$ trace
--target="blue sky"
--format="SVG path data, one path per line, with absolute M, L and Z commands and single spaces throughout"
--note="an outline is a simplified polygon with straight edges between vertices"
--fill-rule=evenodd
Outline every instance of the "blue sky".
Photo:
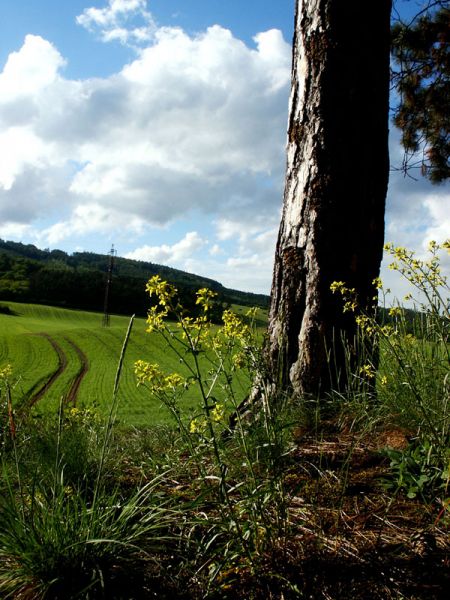
M 0 237 L 43 247 L 107 252 L 113 242 L 120 255 L 165 264 L 212 277 L 233 288 L 269 293 L 276 236 L 282 202 L 294 0 L 67 0 L 2 0 L 0 14 Z M 387 239 L 422 251 L 430 237 L 442 238 L 450 228 L 448 212 L 448 187 L 433 188 L 424 181 L 415 182 L 395 174 L 391 179 L 387 216 Z M 412 12 L 420 2 L 412 0 L 398 4 L 404 16 Z M 395 131 L 390 145 L 393 161 L 401 159 Z

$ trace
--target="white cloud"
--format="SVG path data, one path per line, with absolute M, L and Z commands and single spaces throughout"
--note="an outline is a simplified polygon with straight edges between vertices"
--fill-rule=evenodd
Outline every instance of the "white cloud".
M 36 233 L 30 225 L 26 225 L 15 223 L 0 223 L 0 237 L 4 239 L 22 239 L 26 236 L 35 236 Z
M 138 218 L 133 218 L 124 223 L 122 214 L 118 212 L 97 204 L 91 204 L 76 206 L 73 211 L 68 220 L 58 222 L 43 230 L 36 236 L 47 244 L 52 245 L 56 244 L 67 238 L 74 238 L 95 232 L 96 233 L 110 234 L 124 229 L 130 232 L 138 232 L 142 230 L 142 223 Z
M 248 240 L 248 245 L 244 248 L 238 245 L 232 247 L 231 255 L 227 253 L 225 249 L 214 243 L 207 253 L 205 249 L 209 242 L 196 232 L 189 232 L 178 242 L 172 245 L 165 244 L 158 246 L 143 246 L 126 254 L 126 258 L 164 264 L 217 280 L 226 286 L 234 289 L 249 290 L 258 293 L 268 294 L 272 269 L 274 252 L 274 236 L 272 231 L 270 236 L 265 232 L 260 235 L 255 235 Z M 265 238 L 266 243 L 264 249 L 260 248 L 261 236 Z
M 214 244 L 209 250 L 210 257 L 211 256 L 219 256 L 223 254 L 224 254 L 224 252 L 222 248 L 217 244 Z
M 146 245 L 126 254 L 126 258 L 151 262 L 159 264 L 165 264 L 185 268 L 185 261 L 190 259 L 193 254 L 203 248 L 207 241 L 201 238 L 197 232 L 188 232 L 180 241 L 172 245 L 165 244 L 158 246 L 150 246 Z
M 0 154 L 1 158 L 0 167 L 0 186 L 6 191 L 10 191 L 19 174 L 22 173 L 25 167 L 39 166 L 42 158 L 46 153 L 45 145 L 29 128 L 11 127 L 0 133 Z
M 428 211 L 431 218 L 425 233 L 423 244 L 426 247 L 431 240 L 442 242 L 450 238 L 450 197 L 447 195 L 430 194 L 424 199 L 424 204 Z
M 386 214 L 386 241 L 405 247 L 415 252 L 418 258 L 426 258 L 428 242 L 432 239 L 441 243 L 450 233 L 450 188 L 448 184 L 436 186 L 431 184 L 416 171 L 405 174 L 400 171 L 393 171 L 390 178 Z M 387 265 L 392 262 L 392 258 L 385 256 L 382 267 L 382 278 L 386 286 L 394 291 L 395 295 L 400 299 L 411 291 L 410 286 L 403 280 L 399 274 L 388 269 Z M 403 150 L 400 144 L 400 132 L 393 127 L 390 137 L 390 150 L 391 162 L 395 165 L 401 165 L 403 154 Z M 444 274 L 450 279 L 450 260 L 444 256 L 442 265 Z
M 77 16 L 76 20 L 78 24 L 84 27 L 89 31 L 100 35 L 100 39 L 105 42 L 118 41 L 124 44 L 137 45 L 151 41 L 156 31 L 156 25 L 151 14 L 147 10 L 147 0 L 108 0 L 108 6 L 101 9 L 93 7 L 86 8 L 81 15 Z
M 78 232 L 103 231 L 101 219 L 81 219 L 79 210 L 92 206 L 122 216 L 122 222 L 132 220 L 155 225 L 165 225 L 198 210 L 209 215 L 237 214 L 248 222 L 257 211 L 260 218 L 269 217 L 280 203 L 284 164 L 284 151 L 290 71 L 290 49 L 279 32 L 271 31 L 259 35 L 256 49 L 248 47 L 223 28 L 216 26 L 192 37 L 178 29 L 160 28 L 156 34 L 155 41 L 119 73 L 109 77 L 77 81 L 66 80 L 61 74 L 64 61 L 56 49 L 42 38 L 28 35 L 21 50 L 11 55 L 0 78 L 0 154 L 0 215 L 8 224 L 30 225 L 44 213 L 55 222 L 44 233 L 54 240 L 63 240 Z M 86 13 L 95 23 L 112 23 L 116 17 L 142 9 L 144 3 L 110 2 L 105 12 Z M 62 210 L 74 216 L 68 219 L 57 216 Z M 34 85 L 21 84 L 30 75 Z
M 257 293 L 268 294 L 270 290 L 279 217 L 277 209 L 270 219 L 254 216 L 252 221 L 241 221 L 222 218 L 216 222 L 216 236 L 219 241 L 227 243 L 229 251 L 220 255 L 221 261 L 214 260 L 218 255 L 212 252 L 212 259 L 198 263 L 195 267 L 195 272 L 207 276 L 214 277 L 227 286 L 235 289 L 250 290 Z
M 66 62 L 55 47 L 49 42 L 39 36 L 33 35 L 27 35 L 21 49 L 10 54 L 2 72 L 0 76 L 0 101 L 2 105 L 15 101 L 20 97 L 35 96 L 37 92 L 44 90 L 58 79 L 58 71 L 65 66 Z

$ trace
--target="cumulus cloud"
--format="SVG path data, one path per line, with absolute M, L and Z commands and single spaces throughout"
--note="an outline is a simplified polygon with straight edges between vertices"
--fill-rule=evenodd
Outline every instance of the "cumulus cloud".
M 38 237 L 51 245 L 57 244 L 66 238 L 82 236 L 91 233 L 101 233 L 105 234 L 118 229 L 123 228 L 131 232 L 140 232 L 142 229 L 142 223 L 140 219 L 136 218 L 131 218 L 124 224 L 122 214 L 116 211 L 97 204 L 77 205 L 68 219 L 64 221 L 60 221 L 48 227 L 43 229 L 38 233 Z
M 159 28 L 152 44 L 142 50 L 138 57 L 114 76 L 77 81 L 63 78 L 64 59 L 50 43 L 37 36 L 27 36 L 21 49 L 11 55 L 0 77 L 0 151 L 4 159 L 0 167 L 1 212 L 9 224 L 30 225 L 43 209 L 55 216 L 62 208 L 73 217 L 61 219 L 45 230 L 50 240 L 61 240 L 75 232 L 102 230 L 102 219 L 80 219 L 81 210 L 89 211 L 91 206 L 122 216 L 122 221 L 136 220 L 152 225 L 165 225 L 198 210 L 211 215 L 237 213 L 244 219 L 256 212 L 269 215 L 279 202 L 281 193 L 289 80 L 290 48 L 277 30 L 258 34 L 256 48 L 250 48 L 222 27 L 215 26 L 193 37 L 178 29 Z M 109 2 L 108 8 L 82 13 L 94 23 L 111 24 L 121 15 L 141 10 L 144 2 Z M 34 184 L 25 194 L 25 182 Z M 33 85 L 21 84 L 24 79 L 34 81 Z
M 126 254 L 126 258 L 174 266 L 185 268 L 185 261 L 191 258 L 193 254 L 204 247 L 207 241 L 201 238 L 199 234 L 195 232 L 189 232 L 178 242 L 172 245 L 165 244 L 158 246 L 151 246 L 145 245 L 133 251 Z
M 153 37 L 156 30 L 156 25 L 150 12 L 147 11 L 147 0 L 108 0 L 108 6 L 100 9 L 95 7 L 86 8 L 81 15 L 76 17 L 76 22 L 91 32 L 99 34 L 101 40 L 105 42 L 117 41 L 131 46 L 140 45 L 150 41 Z
M 0 97 L 3 105 L 12 101 L 16 101 L 21 97 L 32 97 L 47 88 L 58 79 L 58 71 L 65 66 L 66 62 L 55 47 L 49 42 L 39 36 L 33 35 L 26 35 L 22 49 L 10 54 L 2 72 L 0 76 Z
M 209 254 L 212 256 L 219 256 L 224 253 L 223 249 L 221 248 L 219 244 L 214 244 L 209 250 Z
M 216 278 L 229 287 L 249 290 L 259 293 L 268 294 L 270 289 L 279 219 L 279 210 L 274 210 L 270 218 L 261 218 L 255 215 L 251 221 L 225 218 L 218 219 L 215 224 L 215 237 L 222 243 L 224 247 L 220 246 L 221 253 L 209 252 L 212 258 L 207 260 L 205 264 L 195 264 L 196 272 L 206 275 L 214 273 Z M 224 249 L 226 243 L 228 249 L 226 253 Z M 220 262 L 214 259 L 220 256 Z

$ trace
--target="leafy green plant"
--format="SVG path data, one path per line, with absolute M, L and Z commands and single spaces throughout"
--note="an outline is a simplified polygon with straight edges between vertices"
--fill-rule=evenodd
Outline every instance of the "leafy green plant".
M 135 365 L 138 384 L 143 385 L 168 409 L 176 423 L 195 469 L 201 496 L 216 507 L 203 526 L 204 565 L 208 570 L 211 582 L 217 580 L 218 575 L 239 564 L 242 568 L 255 569 L 259 558 L 270 549 L 281 543 L 287 527 L 286 501 L 280 467 L 284 450 L 283 423 L 279 417 L 284 403 L 279 398 L 274 402 L 275 390 L 267 386 L 263 388 L 251 426 L 238 408 L 242 396 L 249 391 L 251 382 L 249 373 L 264 385 L 261 356 L 252 321 L 255 317 L 254 309 L 247 312 L 248 323 L 230 310 L 223 311 L 223 327 L 213 327 L 209 316 L 215 301 L 215 293 L 205 288 L 198 290 L 196 301 L 203 313 L 195 319 L 188 315 L 178 300 L 176 287 L 155 276 L 147 283 L 147 292 L 158 299 L 148 312 L 147 329 L 149 333 L 157 332 L 166 342 L 168 349 L 179 358 L 180 372 L 165 373 L 157 364 L 139 360 Z M 183 410 L 183 397 L 187 390 L 194 388 L 199 401 L 196 411 L 190 414 Z M 232 431 L 228 426 L 227 416 L 232 410 L 236 417 L 236 426 Z M 169 314 L 176 317 L 175 323 L 166 320 Z M 244 385 L 244 394 L 235 391 Z
M 354 313 L 358 327 L 360 362 L 350 375 L 346 411 L 357 415 L 356 421 L 373 427 L 395 426 L 408 431 L 415 442 L 404 451 L 386 450 L 391 462 L 393 488 L 404 490 L 410 498 L 420 495 L 429 497 L 441 493 L 443 487 L 448 487 L 448 467 L 450 440 L 450 342 L 449 286 L 440 266 L 440 251 L 450 250 L 450 240 L 440 245 L 432 241 L 429 246 L 430 256 L 428 260 L 418 259 L 414 253 L 404 248 L 386 244 L 385 249 L 394 259 L 390 266 L 412 285 L 418 295 L 408 294 L 406 300 L 414 303 L 414 310 L 407 311 L 397 302 L 389 308 L 379 312 L 378 317 L 361 313 L 353 290 L 348 289 L 343 282 L 334 282 L 332 290 L 341 294 L 344 300 L 344 309 Z M 390 291 L 384 289 L 381 280 L 377 279 L 373 284 L 385 300 Z M 363 351 L 367 346 L 376 349 L 372 356 Z
M 411 499 L 419 496 L 426 501 L 435 498 L 436 494 L 447 491 L 450 475 L 449 469 L 450 463 L 450 449 L 447 456 L 446 467 L 443 467 L 440 453 L 436 453 L 432 444 L 427 439 L 410 444 L 405 450 L 398 450 L 391 448 L 386 448 L 383 453 L 390 459 L 390 476 L 384 478 L 383 482 L 386 488 L 395 492 L 402 491 Z

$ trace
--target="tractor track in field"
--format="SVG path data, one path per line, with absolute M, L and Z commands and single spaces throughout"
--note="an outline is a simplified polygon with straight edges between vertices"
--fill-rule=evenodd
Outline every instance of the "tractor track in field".
M 66 404 L 72 403 L 75 407 L 78 394 L 79 388 L 83 379 L 87 373 L 89 369 L 89 362 L 87 357 L 85 353 L 69 338 L 65 337 L 65 340 L 73 347 L 77 354 L 80 360 L 81 366 L 75 378 L 72 383 L 68 394 L 66 398 Z
M 31 407 L 35 405 L 48 391 L 58 378 L 63 374 L 67 367 L 68 361 L 66 354 L 61 346 L 49 334 L 43 333 L 39 333 L 38 335 L 45 338 L 51 345 L 57 354 L 58 360 L 58 366 L 56 370 L 39 390 L 30 397 L 28 404 Z M 69 392 L 65 399 L 66 405 L 70 403 L 75 407 L 80 385 L 89 368 L 89 363 L 87 357 L 81 349 L 71 340 L 67 337 L 63 338 L 74 348 L 80 360 L 81 366 L 71 384 Z
M 48 391 L 55 381 L 60 377 L 67 367 L 67 358 L 62 348 L 52 337 L 45 333 L 41 333 L 36 335 L 38 335 L 45 338 L 51 345 L 57 354 L 58 360 L 58 368 L 38 391 L 30 397 L 29 404 L 30 407 L 34 406 Z

